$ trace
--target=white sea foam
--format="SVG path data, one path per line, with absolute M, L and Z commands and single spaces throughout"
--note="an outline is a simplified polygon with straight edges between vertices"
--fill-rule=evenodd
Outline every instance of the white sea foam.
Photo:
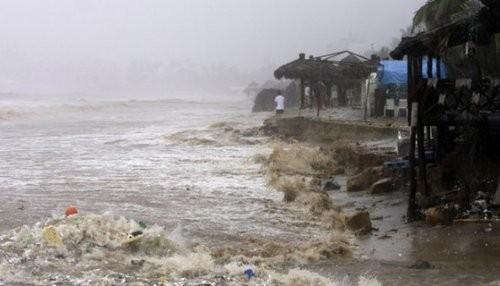
M 166 282 L 171 283 L 165 285 L 181 285 L 176 283 L 205 280 L 216 283 L 222 279 L 229 285 L 240 285 L 244 283 L 250 285 L 309 285 L 313 286 L 338 285 L 340 280 L 325 277 L 311 271 L 300 269 L 290 269 L 286 274 L 272 269 L 273 265 L 263 260 L 258 265 L 250 263 L 242 263 L 239 257 L 231 257 L 223 263 L 217 261 L 211 254 L 210 248 L 201 245 L 190 247 L 185 247 L 173 240 L 167 230 L 157 225 L 147 225 L 108 213 L 100 214 L 75 215 L 65 218 L 52 218 L 43 223 L 38 223 L 33 226 L 22 226 L 0 237 L 0 282 L 7 283 L 59 284 L 69 283 L 73 285 L 108 285 L 99 282 L 105 280 L 109 283 L 135 283 L 139 282 L 154 283 Z M 54 226 L 63 243 L 58 246 L 51 246 L 49 240 L 43 234 L 47 226 Z M 136 231 L 142 231 L 141 239 L 136 242 L 125 243 L 129 234 Z M 359 285 L 380 285 L 375 278 L 359 277 Z

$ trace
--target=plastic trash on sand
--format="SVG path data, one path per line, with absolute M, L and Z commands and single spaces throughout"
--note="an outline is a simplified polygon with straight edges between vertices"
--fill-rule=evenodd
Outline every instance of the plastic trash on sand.
M 126 238 L 127 239 L 122 240 L 122 245 L 125 245 L 130 244 L 134 242 L 136 242 L 142 239 L 143 237 L 143 232 L 141 231 L 135 231 L 133 232 L 128 234 Z
M 63 244 L 63 242 L 55 226 L 51 225 L 48 226 L 44 228 L 42 233 L 44 241 L 50 246 L 59 246 Z
M 252 269 L 246 269 L 244 272 L 244 273 L 247 277 L 249 279 L 253 277 L 254 275 L 255 277 L 255 274 Z
M 65 210 L 65 216 L 68 217 L 72 215 L 74 215 L 78 213 L 78 211 L 76 207 L 72 206 L 68 206 Z

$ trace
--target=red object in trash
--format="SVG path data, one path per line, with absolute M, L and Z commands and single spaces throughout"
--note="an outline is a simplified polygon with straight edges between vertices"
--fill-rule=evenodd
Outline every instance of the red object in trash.
M 72 206 L 68 206 L 65 211 L 66 218 L 67 217 L 78 213 L 78 211 L 76 207 Z

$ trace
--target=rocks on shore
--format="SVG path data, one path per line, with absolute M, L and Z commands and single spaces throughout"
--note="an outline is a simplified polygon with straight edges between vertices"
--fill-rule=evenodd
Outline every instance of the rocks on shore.
M 325 191 L 338 190 L 342 189 L 341 188 L 340 184 L 332 180 L 325 182 L 323 189 Z
M 369 213 L 365 211 L 361 212 L 359 212 L 349 217 L 347 217 L 345 222 L 347 229 L 351 230 L 353 232 L 357 235 L 362 235 L 370 233 L 372 229 L 372 226 Z
M 393 179 L 389 177 L 390 178 L 384 178 L 379 180 L 372 184 L 369 190 L 369 193 L 374 194 L 379 194 L 386 193 L 392 191 L 393 187 Z
M 449 225 L 452 223 L 454 215 L 453 211 L 452 211 L 441 206 L 437 206 L 439 207 L 432 207 L 426 210 L 425 213 L 425 219 L 426 223 L 432 226 L 441 225 Z

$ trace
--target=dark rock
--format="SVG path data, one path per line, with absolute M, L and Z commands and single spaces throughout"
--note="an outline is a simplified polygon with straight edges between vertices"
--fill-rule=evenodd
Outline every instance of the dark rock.
M 433 269 L 434 267 L 428 261 L 424 261 L 421 260 L 417 261 L 413 264 L 408 267 L 408 268 L 413 269 Z
M 372 194 L 379 194 L 388 192 L 392 191 L 392 178 L 384 178 L 382 179 L 381 179 L 372 184 L 369 191 Z
M 361 235 L 370 233 L 372 229 L 372 226 L 369 213 L 367 212 L 359 212 L 347 218 L 346 219 L 346 227 L 353 232 L 358 235 Z
M 449 225 L 451 224 L 453 219 L 452 214 L 451 212 L 443 207 L 431 207 L 425 211 L 425 222 L 432 226 L 439 225 Z
M 333 172 L 333 175 L 341 175 L 345 174 L 345 168 L 341 167 L 336 168 Z
M 132 259 L 131 262 L 132 265 L 139 266 L 143 266 L 143 265 L 145 262 L 145 260 L 143 259 Z
M 334 190 L 340 190 L 341 186 L 337 182 L 333 181 L 327 181 L 324 186 L 323 189 L 323 190 L 327 191 Z

